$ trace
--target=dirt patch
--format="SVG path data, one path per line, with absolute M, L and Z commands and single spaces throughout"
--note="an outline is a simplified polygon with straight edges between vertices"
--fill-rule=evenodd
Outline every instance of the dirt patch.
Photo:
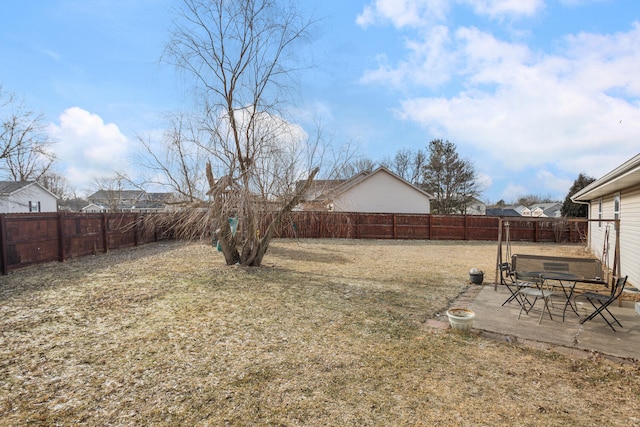
M 480 337 L 424 327 L 468 286 L 470 267 L 484 270 L 491 281 L 496 258 L 495 243 L 472 242 L 312 240 L 280 240 L 273 243 L 262 268 L 226 267 L 221 255 L 208 245 L 165 243 L 21 270 L 0 280 L 0 425 L 340 425 L 640 425 L 640 366 L 618 364 L 599 358 L 583 359 L 486 340 Z M 525 244 L 526 252 L 578 256 L 584 251 L 579 246 Z

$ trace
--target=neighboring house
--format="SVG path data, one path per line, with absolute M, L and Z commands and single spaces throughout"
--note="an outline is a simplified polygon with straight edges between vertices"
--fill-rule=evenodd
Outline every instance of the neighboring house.
M 57 212 L 57 203 L 58 197 L 52 193 L 39 183 L 34 181 L 22 181 L 18 182 L 12 181 L 0 181 L 0 212 L 5 213 L 44 212 Z
M 70 199 L 63 199 L 58 201 L 58 212 L 81 212 L 83 207 L 87 206 L 87 200 L 80 198 L 74 198 Z
M 475 198 L 473 198 L 473 200 L 467 205 L 465 213 L 467 215 L 486 215 L 487 207 L 486 209 L 486 204 L 479 200 Z
M 531 217 L 532 215 L 531 209 L 523 205 L 512 205 L 510 206 L 505 206 L 501 209 L 506 210 L 512 210 L 516 212 L 518 216 Z
M 532 217 L 540 217 L 559 218 L 563 215 L 561 215 L 562 204 L 560 203 L 554 202 L 552 203 L 539 203 L 531 206 L 530 208 Z
M 340 212 L 395 213 L 418 213 L 425 214 L 430 213 L 430 201 L 433 196 L 405 180 L 384 167 L 380 167 L 372 172 L 362 172 L 347 180 L 319 180 L 314 183 L 307 193 L 306 202 L 298 208 L 302 210 L 324 210 Z
M 457 197 L 457 199 L 454 203 L 458 206 L 452 210 L 451 214 L 476 215 L 486 215 L 486 204 L 478 199 L 474 197 L 468 197 L 470 199 L 464 207 L 462 201 L 466 197 L 460 194 L 450 196 L 453 197 Z M 439 195 L 438 193 L 434 193 L 433 196 L 437 200 Z
M 620 219 L 620 224 L 620 271 L 622 276 L 628 276 L 628 283 L 640 288 L 640 221 L 640 153 L 634 157 L 576 193 L 571 198 L 574 203 L 584 203 L 589 205 L 589 219 L 595 220 L 602 219 Z M 589 226 L 589 247 L 594 254 L 603 260 L 609 267 L 613 266 L 614 253 L 616 235 L 614 226 L 611 222 L 601 221 L 590 221 Z
M 132 212 L 146 213 L 149 212 L 163 212 L 168 210 L 170 206 L 170 203 L 174 198 L 172 193 L 146 193 L 145 197 L 135 202 L 131 209 Z
M 487 216 L 510 217 L 517 217 L 521 216 L 515 209 L 508 207 L 505 207 L 501 208 L 487 208 L 486 210 L 486 214 Z
M 99 205 L 94 203 L 90 203 L 90 204 L 82 208 L 81 211 L 87 213 L 97 213 L 108 212 L 108 207 L 101 205 Z
M 561 212 L 562 204 L 558 203 L 540 203 L 527 207 L 522 205 L 514 206 L 505 206 L 501 208 L 493 208 L 487 209 L 487 215 L 492 216 L 518 216 L 538 218 L 546 217 L 555 218 L 561 218 Z
M 146 212 L 158 212 L 167 210 L 167 203 L 172 199 L 172 193 L 150 193 L 140 190 L 100 190 L 88 197 L 89 204 L 82 209 L 83 212 Z

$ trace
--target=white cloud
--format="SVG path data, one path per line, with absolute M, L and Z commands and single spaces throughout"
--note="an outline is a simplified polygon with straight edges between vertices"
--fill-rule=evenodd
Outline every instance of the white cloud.
M 407 94 L 396 112 L 398 117 L 420 124 L 434 137 L 446 137 L 462 148 L 477 153 L 476 164 L 489 168 L 480 173 L 489 173 L 497 167 L 505 171 L 505 177 L 516 172 L 525 172 L 520 182 L 507 185 L 508 177 L 497 182 L 507 186 L 501 196 L 506 200 L 530 193 L 565 194 L 575 177 L 582 172 L 597 178 L 637 153 L 640 128 L 640 73 L 633 72 L 640 69 L 640 23 L 634 23 L 629 30 L 602 34 L 583 32 L 568 35 L 551 42 L 552 50 L 546 51 L 528 44 L 532 38 L 506 39 L 483 28 L 467 26 L 452 28 L 448 19 L 453 7 L 465 7 L 475 15 L 494 20 L 528 18 L 541 13 L 545 7 L 544 0 L 461 0 L 450 2 L 421 0 L 409 1 L 375 0 L 368 4 L 357 20 L 360 25 L 392 25 L 404 33 L 404 57 L 392 63 L 384 53 L 378 56 L 378 66 L 363 73 L 361 83 L 396 88 Z M 505 34 L 516 34 L 510 24 Z M 563 2 L 576 6 L 586 1 Z
M 59 124 L 50 124 L 49 131 L 53 138 L 58 141 L 55 145 L 55 151 L 62 165 L 63 173 L 70 182 L 72 186 L 81 192 L 88 190 L 96 178 L 112 175 L 115 170 L 126 172 L 126 159 L 128 152 L 129 141 L 120 131 L 117 125 L 113 123 L 105 123 L 101 117 L 78 107 L 73 107 L 65 110 L 59 117 Z
M 456 58 L 456 53 L 450 51 L 451 38 L 447 27 L 438 25 L 429 28 L 421 38 L 416 40 L 408 39 L 405 43 L 408 53 L 407 58 L 395 66 L 388 61 L 386 55 L 378 55 L 378 68 L 374 70 L 367 70 L 361 78 L 361 83 L 379 83 L 385 85 L 390 85 L 396 88 L 403 88 L 410 82 L 415 85 L 435 87 L 448 81 L 451 77 L 451 70 L 455 68 Z
M 640 46 L 640 25 L 635 25 L 630 32 L 608 35 L 581 34 L 567 37 L 561 51 L 553 54 L 533 51 L 526 46 L 497 39 L 491 35 L 473 28 L 461 28 L 456 34 L 458 58 L 465 64 L 460 69 L 464 89 L 451 97 L 411 97 L 404 100 L 398 113 L 400 117 L 419 123 L 436 135 L 446 135 L 451 140 L 473 146 L 486 153 L 505 168 L 518 170 L 528 166 L 541 166 L 547 163 L 554 163 L 562 170 L 577 174 L 596 158 L 604 155 L 624 158 L 637 151 L 637 137 L 640 133 L 640 104 L 637 98 L 640 94 L 640 74 L 630 71 L 640 69 L 640 56 L 634 46 Z M 612 163 L 586 172 L 597 176 L 606 172 Z M 409 81 L 419 82 L 424 77 L 417 75 Z
M 548 170 L 544 169 L 537 170 L 536 177 L 537 181 L 545 188 L 548 189 L 548 193 L 551 195 L 562 194 L 566 193 L 572 184 L 574 180 L 566 179 L 557 176 L 552 172 Z
M 487 188 L 488 188 L 493 184 L 493 180 L 491 176 L 487 174 L 479 172 L 477 174 L 477 178 L 476 180 L 479 185 L 479 186 L 482 191 Z
M 515 17 L 520 16 L 533 16 L 544 8 L 544 0 L 466 0 L 465 2 L 473 9 L 476 14 L 481 15 L 485 15 L 494 18 L 505 16 L 511 16 Z
M 374 0 L 369 4 L 365 6 L 361 14 L 357 16 L 356 23 L 365 28 L 372 25 L 382 25 L 388 23 L 399 29 L 404 28 L 425 28 L 430 24 L 445 21 L 455 3 L 468 6 L 476 15 L 487 16 L 493 19 L 500 19 L 504 17 L 518 18 L 523 16 L 530 17 L 540 12 L 544 7 L 544 0 L 459 0 L 455 1 L 445 0 Z
M 359 26 L 366 27 L 372 25 L 390 23 L 397 28 L 404 28 L 406 27 L 417 28 L 425 26 L 428 22 L 435 22 L 444 20 L 450 8 L 450 0 L 375 0 L 370 4 L 365 6 L 362 13 L 357 17 L 356 22 Z
M 527 188 L 521 185 L 509 184 L 503 191 L 499 197 L 507 203 L 512 203 L 510 202 L 515 201 L 519 198 L 524 196 L 530 193 Z

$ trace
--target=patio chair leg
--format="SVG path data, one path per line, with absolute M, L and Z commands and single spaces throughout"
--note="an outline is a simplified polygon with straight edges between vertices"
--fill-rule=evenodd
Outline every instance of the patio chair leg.
M 502 303 L 502 307 L 503 306 L 508 303 L 509 303 L 515 299 L 516 301 L 521 302 L 517 299 L 517 295 L 513 293 L 512 294 L 507 300 L 506 300 Z
M 586 321 L 594 319 L 598 314 L 601 316 L 614 332 L 616 331 L 612 323 L 606 318 L 602 312 L 606 311 L 617 324 L 621 327 L 623 327 L 617 319 L 608 309 L 604 304 L 599 307 L 596 306 L 591 299 L 587 298 L 590 303 L 596 310 L 584 319 L 579 322 L 582 324 L 586 322 Z
M 533 303 L 530 302 L 526 296 L 527 295 L 522 295 L 521 307 L 519 313 L 518 319 L 520 319 L 522 311 L 524 310 L 526 314 L 528 314 L 537 300 L 537 296 Z M 529 304 L 529 308 L 528 310 L 525 306 L 525 302 Z
M 548 302 L 549 298 L 544 298 L 543 296 L 544 304 L 539 320 L 539 325 L 541 322 L 542 318 L 544 314 L 545 308 L 549 314 L 551 320 L 553 320 L 551 312 L 549 308 Z

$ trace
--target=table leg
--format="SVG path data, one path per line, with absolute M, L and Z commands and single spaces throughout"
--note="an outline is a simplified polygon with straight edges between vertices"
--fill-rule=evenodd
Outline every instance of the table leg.
M 579 317 L 579 313 L 578 313 L 576 308 L 572 302 L 571 298 L 572 299 L 576 283 L 577 282 L 573 282 L 569 289 L 569 293 L 567 293 L 565 285 L 560 279 L 559 281 L 560 283 L 564 293 L 567 299 L 563 312 L 563 322 L 565 319 L 565 315 L 567 307 L 568 306 L 570 306 L 573 312 Z

